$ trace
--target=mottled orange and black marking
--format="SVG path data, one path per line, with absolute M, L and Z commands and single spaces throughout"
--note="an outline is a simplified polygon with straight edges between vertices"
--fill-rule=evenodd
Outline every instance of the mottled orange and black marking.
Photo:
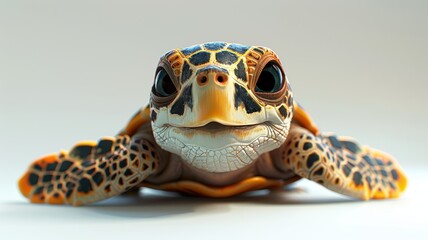
M 158 109 L 161 107 L 170 107 L 170 114 L 174 114 L 178 116 L 183 116 L 186 105 L 192 112 L 192 107 L 196 97 L 192 92 L 197 91 L 195 84 L 187 82 L 191 79 L 208 72 L 221 72 L 228 76 L 233 76 L 237 80 L 234 84 L 234 99 L 232 99 L 236 110 L 242 106 L 247 114 L 261 111 L 261 106 L 266 104 L 277 107 L 279 112 L 284 119 L 291 116 L 293 102 L 292 95 L 284 73 L 283 78 L 286 83 L 280 94 L 256 94 L 254 89 L 259 76 L 265 65 L 272 62 L 279 66 L 281 65 L 279 59 L 274 52 L 269 49 L 262 47 L 254 47 L 234 43 L 216 42 L 210 42 L 204 44 L 196 45 L 186 48 L 173 50 L 162 56 L 158 68 L 172 69 L 174 76 L 170 76 L 177 89 L 177 96 L 171 97 L 159 97 L 155 91 L 155 87 L 153 87 L 153 95 L 157 96 L 151 99 L 155 102 L 154 108 Z M 211 106 L 208 102 L 206 106 Z M 249 92 L 255 92 L 250 95 Z M 157 119 L 154 116 L 152 120 Z
M 24 196 L 28 197 L 31 202 L 38 203 L 65 204 L 80 205 L 95 202 L 125 192 L 138 184 L 154 171 L 157 167 L 157 161 L 158 157 L 152 144 L 146 140 L 136 137 L 131 140 L 127 135 L 122 137 L 102 139 L 96 144 L 78 143 L 68 154 L 64 152 L 59 154 L 54 154 L 47 156 L 35 161 L 20 180 L 19 185 L 20 189 Z
M 291 130 L 288 138 L 283 148 L 283 157 L 285 165 L 299 175 L 314 181 L 336 192 L 363 199 L 396 198 L 405 190 L 407 181 L 405 176 L 395 159 L 386 154 L 368 147 L 360 145 L 353 140 L 343 137 L 338 137 L 334 135 L 320 135 L 316 136 L 305 129 L 295 125 Z

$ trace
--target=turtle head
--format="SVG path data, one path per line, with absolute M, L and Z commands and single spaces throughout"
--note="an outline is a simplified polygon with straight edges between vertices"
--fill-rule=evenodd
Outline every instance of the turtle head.
M 164 149 L 178 155 L 192 166 L 210 172 L 227 172 L 236 170 L 251 164 L 259 155 L 277 148 L 284 143 L 287 136 L 293 113 L 293 104 L 292 93 L 280 61 L 273 51 L 264 47 L 257 47 L 219 42 L 211 42 L 180 49 L 172 50 L 161 57 L 156 72 L 151 94 L 151 115 L 153 132 L 156 142 Z

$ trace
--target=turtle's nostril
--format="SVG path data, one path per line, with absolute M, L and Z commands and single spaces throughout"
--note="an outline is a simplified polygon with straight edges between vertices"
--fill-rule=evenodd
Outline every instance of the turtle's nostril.
M 198 76 L 197 81 L 198 85 L 202 86 L 206 85 L 208 81 L 208 77 L 205 75 L 201 75 L 203 76 Z
M 223 85 L 227 82 L 228 78 L 227 75 L 223 74 L 224 73 L 220 73 L 216 75 L 215 80 L 217 83 L 218 84 Z
M 197 82 L 199 86 L 204 86 L 210 83 L 210 82 L 217 85 L 222 86 L 226 85 L 228 78 L 228 77 L 226 74 L 222 73 L 214 73 L 213 72 L 206 74 L 202 74 L 197 77 Z

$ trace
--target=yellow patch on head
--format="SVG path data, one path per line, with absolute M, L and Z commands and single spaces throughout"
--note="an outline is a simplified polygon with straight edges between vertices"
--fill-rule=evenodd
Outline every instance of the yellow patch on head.
M 204 103 L 198 105 L 198 122 L 214 121 L 219 120 L 227 120 L 229 117 L 229 113 L 228 111 L 231 107 L 231 99 L 229 99 L 227 92 L 216 88 L 218 87 L 209 87 L 208 89 L 202 92 L 198 99 L 199 99 L 200 103 Z

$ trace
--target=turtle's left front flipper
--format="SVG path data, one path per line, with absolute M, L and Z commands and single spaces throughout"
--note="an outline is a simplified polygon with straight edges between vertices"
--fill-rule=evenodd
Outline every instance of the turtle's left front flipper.
M 387 154 L 365 146 L 361 146 L 353 140 L 345 137 L 337 137 L 331 134 L 314 135 L 306 129 L 296 125 L 292 125 L 286 142 L 277 154 L 281 154 L 281 159 L 280 166 L 290 169 L 300 176 L 309 179 L 318 183 L 333 191 L 346 195 L 366 200 L 371 199 L 396 198 L 405 190 L 407 182 L 406 177 L 395 159 Z
M 31 202 L 40 203 L 81 205 L 93 203 L 122 193 L 138 185 L 150 175 L 156 171 L 158 160 L 158 155 L 155 147 L 147 140 L 143 137 L 135 135 L 132 137 L 126 135 L 117 137 L 110 143 L 111 151 L 103 154 L 96 154 L 100 151 L 88 151 L 94 147 L 88 144 L 84 145 L 81 144 L 75 147 L 68 153 L 53 154 L 35 161 L 19 181 L 19 187 L 24 196 L 30 199 Z M 102 140 L 98 145 L 102 145 L 106 140 Z

